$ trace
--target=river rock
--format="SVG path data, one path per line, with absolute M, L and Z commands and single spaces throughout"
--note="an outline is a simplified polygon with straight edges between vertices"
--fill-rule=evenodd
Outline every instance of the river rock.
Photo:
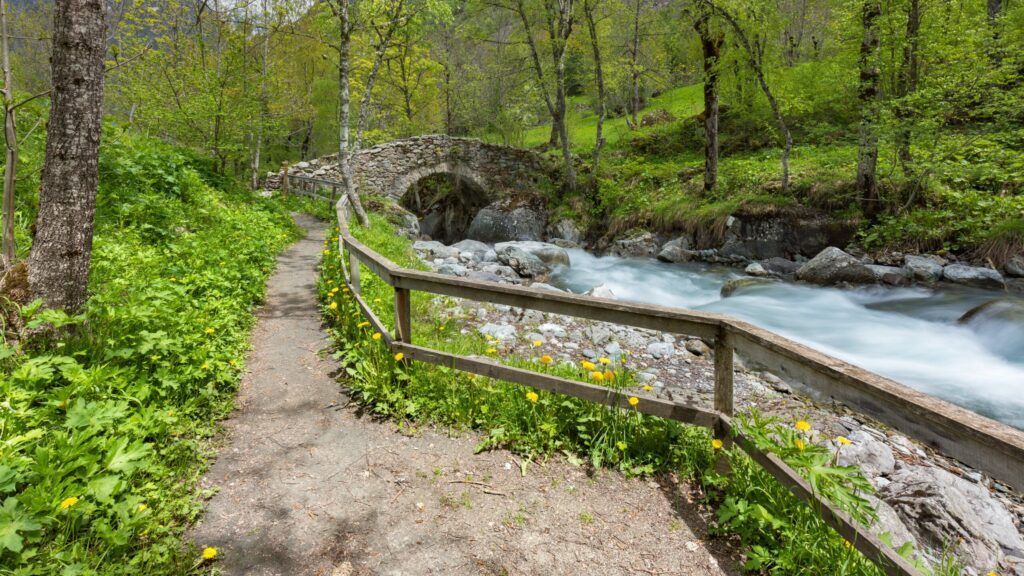
M 513 245 L 507 245 L 496 251 L 499 262 L 507 265 L 513 269 L 521 276 L 529 278 L 535 278 L 545 276 L 549 271 L 548 266 L 539 258 Z
M 978 573 L 986 573 L 997 568 L 1004 555 L 1024 557 L 1024 540 L 1018 531 L 1008 510 L 981 485 L 970 482 L 937 467 L 908 465 L 889 476 L 890 482 L 879 490 L 878 496 L 895 509 L 906 525 L 921 541 L 928 542 L 938 548 L 955 542 L 957 556 Z
M 913 279 L 921 282 L 932 283 L 941 280 L 943 275 L 943 265 L 936 260 L 936 258 L 929 256 L 907 255 L 904 258 L 904 267 L 910 274 Z
M 1024 278 L 1012 278 L 1007 280 L 1006 281 L 1006 288 L 1009 293 L 1021 296 L 1024 296 Z
M 548 236 L 552 239 L 559 239 L 578 245 L 582 239 L 582 235 L 579 229 L 573 221 L 568 219 L 562 219 L 548 226 Z
M 729 297 L 739 291 L 752 286 L 767 284 L 776 280 L 766 277 L 743 277 L 741 278 L 734 278 L 726 281 L 722 286 L 720 290 L 720 295 L 723 299 Z
M 654 236 L 649 232 L 645 232 L 623 239 L 615 240 L 610 251 L 613 254 L 622 257 L 638 257 L 653 256 L 657 250 L 657 245 Z
M 565 249 L 550 243 L 535 241 L 518 241 L 501 243 L 495 245 L 495 251 L 500 252 L 504 247 L 513 246 L 535 256 L 549 266 L 554 266 L 561 265 L 568 266 L 570 262 L 569 256 Z
M 1013 277 L 1024 277 L 1024 255 L 1018 255 L 1011 258 L 1004 267 L 1007 274 Z
M 766 269 L 758 262 L 751 262 L 744 270 L 745 273 L 751 276 L 758 277 L 762 277 L 770 275 L 770 272 Z
M 910 283 L 910 275 L 905 269 L 898 267 L 881 265 L 869 264 L 865 266 L 874 274 L 874 276 L 877 282 L 894 286 L 903 286 Z
M 454 258 L 457 260 L 460 254 L 459 250 L 455 248 L 447 246 L 437 241 L 421 241 L 414 242 L 413 247 L 416 251 L 426 253 L 434 259 L 441 259 Z
M 504 281 L 502 277 L 493 273 L 477 270 L 473 270 L 466 273 L 466 278 L 473 280 L 501 283 Z
M 675 348 L 673 344 L 665 342 L 651 342 L 646 349 L 647 353 L 656 359 L 659 359 L 672 356 L 675 352 Z
M 952 264 L 947 266 L 943 270 L 943 275 L 944 279 L 950 282 L 963 285 L 984 288 L 1002 289 L 1006 284 L 998 271 L 988 268 L 971 266 L 960 264 Z
M 702 356 L 709 355 L 712 350 L 706 343 L 699 339 L 690 339 L 685 342 L 684 346 L 686 350 L 698 356 Z
M 564 327 L 558 324 L 551 323 L 540 324 L 537 329 L 544 335 L 548 337 L 563 338 L 567 335 L 567 333 Z
M 585 295 L 601 298 L 613 299 L 616 297 L 614 293 L 610 288 L 603 284 L 601 284 L 593 288 L 585 293 Z
M 540 240 L 543 234 L 544 218 L 534 210 L 524 207 L 509 209 L 502 204 L 496 203 L 481 209 L 474 217 L 467 231 L 466 236 L 471 239 L 489 243 L 532 240 Z
M 451 245 L 452 248 L 456 249 L 461 253 L 469 253 L 473 255 L 476 260 L 483 261 L 485 256 L 491 249 L 489 245 L 475 240 L 465 239 Z
M 864 498 L 868 500 L 877 513 L 877 519 L 870 527 L 874 535 L 889 534 L 893 548 L 897 549 L 909 541 L 917 551 L 920 548 L 916 538 L 903 522 L 898 513 L 889 505 L 872 494 L 864 494 Z
M 452 264 L 446 263 L 437 268 L 437 273 L 454 276 L 465 277 L 469 273 L 469 269 L 464 266 L 457 264 Z
M 836 247 L 828 247 L 823 250 L 799 269 L 796 274 L 797 279 L 814 284 L 825 285 L 832 285 L 840 283 L 861 284 L 875 283 L 875 275 L 860 260 Z
M 787 276 L 795 274 L 801 265 L 793 261 L 779 257 L 774 257 L 760 261 L 760 264 L 768 271 L 772 273 Z
M 664 244 L 661 248 L 657 255 L 657 259 L 666 262 L 674 263 L 687 262 L 694 258 L 695 253 L 691 248 L 690 238 L 686 237 L 680 237 Z
M 867 478 L 872 479 L 893 473 L 895 466 L 895 459 L 891 450 L 885 443 L 876 439 L 871 435 L 861 430 L 857 430 L 849 435 L 852 444 L 838 447 L 837 463 L 842 466 L 859 466 Z
M 486 323 L 477 330 L 484 335 L 489 335 L 496 340 L 503 341 L 510 341 L 515 339 L 517 333 L 514 326 L 507 324 Z

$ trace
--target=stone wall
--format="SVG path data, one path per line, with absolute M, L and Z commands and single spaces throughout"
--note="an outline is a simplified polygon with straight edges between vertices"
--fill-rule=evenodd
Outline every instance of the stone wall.
M 450 137 L 443 135 L 428 135 L 393 141 L 359 151 L 353 159 L 354 176 L 361 193 L 386 195 L 398 201 L 411 185 L 422 178 L 439 173 L 456 174 L 483 190 L 492 201 L 503 198 L 515 192 L 532 192 L 537 190 L 540 180 L 547 174 L 539 156 L 533 152 L 506 146 L 487 144 L 475 139 Z M 298 163 L 289 169 L 290 173 L 341 182 L 336 167 L 336 154 L 316 160 Z M 267 179 L 267 188 L 277 188 L 280 180 L 279 174 L 271 173 Z

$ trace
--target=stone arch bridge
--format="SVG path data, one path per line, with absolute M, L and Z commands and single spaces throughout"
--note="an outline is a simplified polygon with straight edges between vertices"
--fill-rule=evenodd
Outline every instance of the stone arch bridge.
M 352 166 L 355 181 L 361 194 L 375 194 L 389 197 L 398 202 L 409 189 L 420 180 L 436 174 L 455 176 L 483 194 L 489 203 L 517 193 L 530 195 L 536 191 L 548 173 L 539 155 L 531 151 L 500 145 L 488 144 L 476 139 L 433 135 L 427 135 L 392 141 L 359 151 L 354 155 Z M 300 162 L 289 168 L 289 176 L 308 177 L 330 182 L 341 183 L 336 154 L 307 162 Z M 267 180 L 267 188 L 276 188 L 280 186 L 281 173 L 270 173 Z

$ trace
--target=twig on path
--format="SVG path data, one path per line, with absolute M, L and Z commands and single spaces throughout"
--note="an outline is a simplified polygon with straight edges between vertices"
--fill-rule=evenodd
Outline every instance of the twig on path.
M 482 482 L 465 480 L 450 480 L 448 484 L 466 484 L 481 487 L 481 491 L 486 494 L 500 496 L 507 496 L 507 494 L 495 490 L 488 484 Z

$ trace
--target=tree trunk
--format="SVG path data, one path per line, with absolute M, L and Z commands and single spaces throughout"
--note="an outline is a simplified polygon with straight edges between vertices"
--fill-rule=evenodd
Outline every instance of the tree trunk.
M 350 94 L 349 87 L 350 65 L 349 58 L 352 28 L 349 16 L 349 0 L 338 0 L 336 15 L 338 19 L 340 36 L 339 53 L 339 84 L 340 118 L 338 164 L 346 194 L 359 223 L 364 226 L 369 225 L 369 220 L 361 202 L 360 197 L 355 185 L 352 170 L 349 146 L 350 124 Z
M 722 35 L 710 29 L 710 13 L 704 10 L 700 13 L 694 25 L 699 36 L 702 48 L 704 79 L 703 93 L 704 97 L 704 109 L 703 113 L 705 137 L 705 163 L 703 191 L 706 196 L 713 193 L 717 184 L 717 179 L 719 148 L 719 67 L 718 69 L 720 51 L 723 41 Z
M 562 120 L 548 90 L 535 39 L 532 33 L 532 27 L 525 7 L 524 0 L 516 0 L 514 10 L 519 16 L 523 24 L 531 59 L 538 82 L 538 86 L 540 90 L 545 104 L 552 119 L 552 126 L 549 141 L 549 147 L 557 146 L 560 137 Z
M 876 216 L 880 210 L 879 193 L 877 178 L 878 140 L 877 127 L 879 111 L 880 85 L 880 72 L 876 61 L 879 44 L 877 21 L 881 14 L 881 0 L 863 0 L 862 15 L 863 34 L 859 59 L 860 71 L 858 97 L 860 104 L 859 148 L 856 181 L 856 188 L 859 193 L 863 212 L 869 218 Z
M 592 167 L 589 184 L 589 190 L 597 193 L 601 151 L 604 144 L 603 127 L 606 115 L 606 91 L 603 72 L 603 65 L 594 13 L 596 0 L 584 0 L 584 10 L 591 42 L 595 67 L 595 72 L 598 94 L 598 116 L 596 128 L 595 146 L 592 157 Z
M 632 119 L 632 129 L 639 128 L 638 116 L 640 105 L 640 74 L 639 63 L 640 41 L 640 28 L 641 0 L 635 0 L 633 33 L 631 51 L 631 61 L 632 101 L 631 111 Z
M 2 62 L 4 82 L 3 92 L 5 139 L 5 169 L 2 204 L 2 268 L 8 268 L 13 264 L 15 257 L 15 236 L 14 229 L 15 193 L 18 153 L 17 130 L 14 105 L 13 78 L 9 55 L 9 42 L 6 0 L 0 0 L 0 52 L 2 52 Z
M 254 140 L 254 149 L 251 161 L 251 187 L 254 191 L 259 188 L 259 177 L 262 147 L 264 133 L 269 103 L 267 82 L 268 78 L 269 36 L 269 26 L 264 29 L 263 34 L 261 76 L 260 111 L 258 125 Z M 270 19 L 266 0 L 262 1 L 262 15 L 265 20 Z
M 28 264 L 30 289 L 34 296 L 42 299 L 45 306 L 78 312 L 86 302 L 92 244 L 101 129 L 106 31 L 104 20 L 104 3 L 100 0 L 57 0 L 54 6 L 51 64 L 53 85 L 35 236 Z
M 900 72 L 896 85 L 899 102 L 896 109 L 897 128 L 896 139 L 897 157 L 904 173 L 909 177 L 913 175 L 911 146 L 912 132 L 910 124 L 913 112 L 906 100 L 909 95 L 916 91 L 919 77 L 919 65 L 918 54 L 920 19 L 920 11 L 919 0 L 910 0 L 907 17 L 906 36 L 902 57 Z
M 549 17 L 549 32 L 552 42 L 552 55 L 555 66 L 556 82 L 556 99 L 555 104 L 558 133 L 561 144 L 564 168 L 564 185 L 567 192 L 573 192 L 576 187 L 576 180 L 571 153 L 571 145 L 568 134 L 566 108 L 566 81 L 565 58 L 573 24 L 573 0 L 548 0 L 557 3 L 549 5 L 549 9 L 554 17 Z

